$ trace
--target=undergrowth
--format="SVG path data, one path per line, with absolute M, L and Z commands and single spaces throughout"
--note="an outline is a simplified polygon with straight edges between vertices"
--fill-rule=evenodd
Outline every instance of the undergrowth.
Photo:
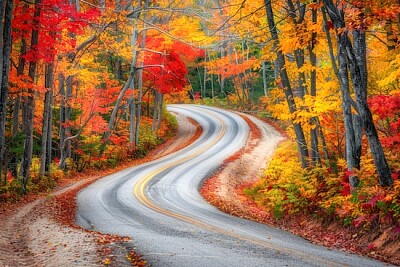
M 287 140 L 281 143 L 259 181 L 251 187 L 245 189 L 245 194 L 249 196 L 259 205 L 263 207 L 278 220 L 289 214 L 310 214 L 325 221 L 334 220 L 340 221 L 344 225 L 353 226 L 359 229 L 370 230 L 380 226 L 388 226 L 393 227 L 393 233 L 397 235 L 400 231 L 400 182 L 395 174 L 393 186 L 386 188 L 377 185 L 377 177 L 371 156 L 367 154 L 362 160 L 362 167 L 358 175 L 361 180 L 360 186 L 350 193 L 349 174 L 344 160 L 337 160 L 337 171 L 327 166 L 321 166 L 312 170 L 302 169 L 297 157 L 298 153 L 294 141 Z M 396 166 L 396 162 L 392 162 L 391 166 Z
M 58 169 L 59 158 L 55 157 L 50 165 L 50 171 L 43 177 L 39 177 L 40 159 L 36 157 L 33 157 L 30 172 L 30 176 L 26 186 L 26 191 L 24 191 L 21 179 L 17 175 L 13 175 L 9 172 L 6 180 L 1 182 L 0 189 L 0 202 L 14 202 L 19 200 L 24 195 L 28 193 L 38 194 L 48 192 L 57 185 L 58 180 L 71 178 L 78 173 L 85 172 L 101 171 L 114 168 L 131 160 L 139 159 L 144 157 L 152 150 L 170 138 L 175 136 L 178 126 L 176 118 L 165 111 L 160 129 L 154 133 L 151 128 L 152 120 L 146 117 L 142 118 L 139 136 L 139 143 L 133 148 L 129 146 L 127 135 L 123 136 L 114 135 L 110 139 L 110 143 L 103 149 L 104 144 L 100 137 L 95 135 L 84 137 L 74 143 L 72 150 L 71 158 L 67 159 L 67 168 L 63 170 Z

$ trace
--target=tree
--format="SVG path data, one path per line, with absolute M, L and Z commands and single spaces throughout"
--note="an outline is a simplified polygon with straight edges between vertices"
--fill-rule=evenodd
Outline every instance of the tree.
M 33 147 L 33 131 L 34 107 L 35 103 L 33 86 L 35 79 L 37 64 L 36 59 L 32 59 L 29 63 L 28 75 L 30 79 L 30 85 L 26 90 L 27 96 L 23 97 L 24 101 L 22 105 L 22 115 L 23 119 L 22 123 L 23 127 L 23 132 L 25 136 L 24 145 L 24 151 L 20 171 L 22 185 L 22 189 L 25 193 L 27 189 L 26 187 L 28 182 L 29 176 L 30 167 L 32 159 Z M 37 51 L 37 47 L 39 40 L 39 32 L 38 28 L 41 9 L 40 4 L 41 0 L 35 0 L 35 6 L 33 20 L 33 28 L 31 36 L 30 49 L 30 53 Z
M 385 155 L 377 133 L 367 101 L 367 73 L 366 50 L 366 41 L 365 34 L 366 26 L 363 21 L 365 12 L 362 8 L 357 8 L 359 13 L 358 18 L 359 27 L 353 30 L 353 37 L 354 47 L 349 39 L 344 16 L 344 10 L 335 5 L 332 0 L 324 0 L 325 7 L 332 21 L 334 27 L 338 33 L 337 36 L 339 49 L 339 53 L 338 57 L 342 58 L 343 65 L 347 64 L 356 96 L 357 111 L 362 119 L 363 128 L 366 134 L 374 160 L 376 168 L 378 172 L 381 186 L 390 186 L 393 182 L 390 169 L 387 163 Z M 345 74 L 342 75 L 343 79 Z
M 267 17 L 269 29 L 274 43 L 274 47 L 276 51 L 277 56 L 276 63 L 281 79 L 282 85 L 282 89 L 285 94 L 287 103 L 289 107 L 290 113 L 293 114 L 297 111 L 297 108 L 291 86 L 287 71 L 285 67 L 285 59 L 283 54 L 281 50 L 278 50 L 279 44 L 279 38 L 274 18 L 271 1 L 265 0 L 266 15 Z M 293 125 L 296 136 L 297 142 L 301 157 L 302 166 L 305 168 L 309 166 L 308 160 L 309 156 L 307 143 L 305 137 L 301 124 L 293 122 Z
M 5 155 L 5 133 L 6 111 L 8 96 L 8 84 L 10 64 L 10 58 L 12 46 L 11 29 L 12 20 L 13 0 L 9 0 L 5 1 L 0 1 L 0 21 L 2 25 L 0 28 L 0 70 L 2 74 L 0 84 L 0 181 L 2 180 L 2 176 L 3 168 L 8 166 L 3 166 Z M 4 22 L 2 21 L 4 16 Z

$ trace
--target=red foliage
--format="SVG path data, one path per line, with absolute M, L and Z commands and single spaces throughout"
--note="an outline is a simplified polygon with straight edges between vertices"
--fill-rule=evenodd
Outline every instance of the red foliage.
M 13 30 L 13 41 L 15 42 L 22 38 L 29 41 L 32 30 L 36 30 L 39 32 L 38 45 L 30 48 L 24 56 L 27 61 L 38 61 L 42 60 L 46 62 L 52 62 L 57 52 L 66 50 L 65 47 L 75 49 L 75 40 L 74 35 L 80 34 L 84 33 L 84 29 L 90 22 L 94 22 L 99 18 L 100 14 L 99 10 L 94 8 L 80 12 L 76 10 L 75 6 L 64 0 L 42 0 L 40 4 L 36 5 L 36 9 L 40 9 L 40 17 L 34 17 L 35 7 L 27 5 L 24 1 L 16 1 L 14 12 L 14 16 L 12 24 Z M 69 33 L 69 39 L 61 35 L 65 29 Z
M 345 182 L 341 182 L 342 187 L 341 194 L 341 195 L 345 196 L 350 195 L 351 190 L 350 189 L 350 184 Z
M 200 49 L 197 49 L 193 47 L 182 43 L 178 41 L 175 41 L 172 45 L 172 46 L 171 50 L 175 51 L 177 53 L 182 56 L 183 60 L 188 62 L 192 62 L 199 58 L 203 58 L 205 57 L 205 53 L 204 50 Z
M 147 37 L 146 42 L 146 47 L 151 50 L 160 52 L 148 52 L 144 59 L 145 73 L 144 71 L 145 79 L 149 84 L 148 85 L 155 88 L 161 93 L 180 92 L 187 84 L 186 75 L 188 72 L 184 61 L 193 61 L 197 58 L 202 55 L 201 51 L 199 52 L 184 44 L 176 41 L 170 45 L 166 43 L 164 38 L 158 37 Z
M 382 145 L 386 148 L 390 149 L 393 152 L 400 153 L 400 94 L 395 94 L 393 95 L 377 95 L 369 98 L 368 102 L 371 108 L 371 110 L 378 118 L 377 122 L 377 127 L 379 131 L 383 134 L 381 138 Z

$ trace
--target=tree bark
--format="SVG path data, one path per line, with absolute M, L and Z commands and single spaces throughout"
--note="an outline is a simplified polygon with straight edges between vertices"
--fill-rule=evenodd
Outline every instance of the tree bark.
M 61 144 L 60 151 L 65 151 L 65 146 L 73 140 L 79 138 L 84 128 L 93 116 L 95 114 L 91 112 L 86 120 L 83 122 L 78 131 L 74 136 L 69 136 L 65 138 L 63 143 Z M 61 165 L 62 166 L 66 166 L 66 164 L 65 162 L 67 158 L 65 154 L 61 153 L 60 160 L 59 169 Z
M 139 69 L 137 73 L 138 77 L 138 87 L 139 91 L 138 98 L 138 102 L 136 106 L 137 107 L 136 114 L 135 136 L 135 146 L 138 144 L 139 140 L 140 125 L 142 109 L 142 105 L 141 105 L 143 93 L 143 62 L 142 60 L 139 64 Z M 144 13 L 143 24 L 144 29 L 143 29 L 142 33 L 142 37 L 141 41 L 140 48 L 145 48 L 146 44 L 146 38 L 147 30 L 144 28 L 146 27 L 144 22 L 146 19 L 146 13 Z M 146 10 L 148 6 L 148 0 L 144 0 L 144 9 Z M 136 57 L 140 56 L 137 52 Z
M 49 148 L 48 146 L 50 142 L 48 141 L 49 136 L 49 132 L 51 128 L 51 123 L 52 101 L 53 79 L 54 71 L 54 67 L 53 63 L 49 63 L 46 65 L 45 76 L 45 86 L 46 90 L 44 103 L 43 122 L 42 128 L 41 151 L 40 170 L 39 174 L 41 178 L 45 175 L 46 167 L 48 161 L 47 158 L 49 154 L 48 152 Z
M 135 138 L 135 120 L 136 116 L 135 111 L 136 110 L 135 99 L 133 95 L 131 95 L 129 102 L 129 128 L 130 136 L 129 140 L 130 142 L 130 146 L 132 147 L 134 146 Z
M 59 84 L 59 94 L 61 98 L 59 120 L 59 145 L 60 161 L 58 167 L 58 169 L 65 170 L 67 166 L 66 167 L 65 155 L 66 153 L 64 147 L 63 149 L 64 140 L 67 138 L 66 133 L 66 111 L 65 113 L 66 105 L 66 100 L 65 79 L 64 74 L 60 73 L 59 74 L 58 78 Z
M 363 29 L 353 30 L 354 50 L 346 31 L 338 35 L 339 48 L 345 54 L 351 77 L 356 97 L 357 110 L 362 120 L 364 130 L 366 134 L 370 147 L 370 148 L 379 177 L 379 183 L 383 186 L 388 186 L 392 184 L 393 180 L 391 176 L 391 172 L 386 160 L 383 149 L 378 136 L 367 101 L 367 73 L 366 50 L 365 30 Z M 336 30 L 343 29 L 345 28 L 344 14 L 336 7 L 332 0 L 324 0 L 325 7 L 331 19 Z M 361 19 L 363 15 L 361 12 L 359 15 Z
M 267 96 L 267 92 L 268 88 L 267 79 L 266 62 L 264 59 L 261 64 L 262 64 L 262 68 L 263 84 L 263 88 L 264 96 Z
M 26 193 L 26 188 L 28 181 L 30 173 L 30 167 L 32 159 L 33 147 L 33 129 L 34 109 L 35 101 L 34 96 L 34 92 L 32 88 L 27 88 L 27 96 L 24 97 L 23 108 L 23 122 L 24 127 L 23 131 L 25 136 L 24 149 L 20 172 L 21 176 L 22 188 L 23 192 Z M 39 39 L 39 35 L 38 28 L 36 27 L 32 30 L 31 43 L 31 50 L 36 48 Z M 31 61 L 29 64 L 29 69 L 28 74 L 32 82 L 34 84 L 37 65 L 37 62 Z M 34 25 L 37 26 L 41 11 L 40 4 L 41 0 L 35 0 Z
M 373 120 L 372 115 L 367 102 L 367 72 L 366 49 L 366 44 L 365 31 L 359 30 L 355 30 L 353 34 L 355 57 L 349 57 L 351 71 L 354 89 L 355 91 L 357 107 L 362 120 L 364 129 L 369 143 L 371 152 L 373 156 L 375 165 L 379 176 L 380 185 L 387 186 L 393 184 L 393 180 L 390 169 L 388 164 L 375 126 Z M 348 53 L 352 51 L 350 46 L 348 46 Z
M 0 56 L 1 57 L 0 64 L 2 76 L 0 83 L 0 181 L 2 177 L 4 157 L 5 157 L 5 132 L 6 114 L 6 110 L 8 99 L 8 84 L 10 65 L 10 60 L 12 45 L 11 28 L 12 20 L 13 0 L 7 0 L 6 3 L 4 13 L 4 24 L 0 28 L 2 28 L 3 33 L 0 37 L 3 41 L 2 42 L 2 46 L 0 50 L 1 53 Z M 4 1 L 0 6 L 1 10 L 0 15 L 1 23 L 3 15 L 3 9 Z M 4 168 L 8 168 L 5 165 Z
M 162 93 L 158 93 L 160 94 L 159 97 L 159 107 L 158 120 L 156 130 L 159 130 L 161 127 L 162 118 L 163 110 L 163 95 Z
M 4 46 L 3 42 L 4 42 L 3 34 L 4 30 L 4 26 L 3 22 L 5 14 L 5 8 L 6 0 L 0 0 L 0 23 L 1 21 L 0 28 L 0 71 L 4 70 L 3 69 L 4 55 L 3 50 Z M 1 83 L 1 80 L 0 82 Z M 1 84 L 0 85 L 1 87 Z
M 277 50 L 277 58 L 276 62 L 282 82 L 283 88 L 285 94 L 286 100 L 288 104 L 290 113 L 294 114 L 297 110 L 296 104 L 294 100 L 294 96 L 291 87 L 289 78 L 287 72 L 285 68 L 285 59 L 283 53 L 279 50 Z M 301 158 L 302 167 L 307 168 L 309 164 L 309 154 L 307 144 L 303 130 L 301 124 L 295 123 L 292 121 Z M 272 38 L 274 41 L 274 46 L 276 50 L 279 45 L 279 39 L 274 19 L 271 2 L 270 0 L 264 0 L 267 16 L 268 23 Z
M 153 110 L 152 127 L 152 132 L 156 131 L 157 122 L 159 109 L 159 94 L 155 89 L 154 92 L 154 101 Z
M 340 88 L 341 88 L 342 102 L 343 118 L 344 116 L 345 135 L 346 147 L 345 146 L 346 153 L 347 167 L 350 173 L 353 173 L 354 169 L 359 170 L 360 166 L 360 155 L 357 154 L 358 149 L 356 148 L 355 139 L 355 133 L 353 125 L 353 116 L 351 108 L 351 103 L 350 87 L 348 77 L 348 69 L 345 52 L 342 46 L 339 45 L 338 51 L 339 69 L 340 80 L 342 81 Z M 358 186 L 359 180 L 356 175 L 350 174 L 350 184 L 353 188 Z
M 107 142 L 113 131 L 115 127 L 115 123 L 120 105 L 127 90 L 132 86 L 137 70 L 137 62 L 139 55 L 140 51 L 136 50 L 136 46 L 138 39 L 139 32 L 138 27 L 134 26 L 130 38 L 132 50 L 132 59 L 130 67 L 130 74 L 127 81 L 122 88 L 119 94 L 111 114 L 108 124 L 108 129 L 103 138 L 104 142 Z M 136 7 L 135 4 L 133 12 L 134 16 L 131 20 L 131 24 L 136 23 L 136 21 L 141 13 L 139 11 L 141 7 L 139 2 Z M 130 102 L 130 122 L 134 121 L 134 118 L 132 118 L 132 110 L 136 105 L 135 105 L 133 97 L 131 97 Z M 134 138 L 134 130 L 132 124 L 130 124 L 130 144 L 134 146 L 134 139 L 132 142 L 132 138 Z
M 312 117 L 310 120 L 311 125 L 315 127 L 311 129 L 311 159 L 313 167 L 321 163 L 319 152 L 319 142 L 318 144 L 319 136 L 319 132 L 320 134 L 319 128 L 318 117 Z M 317 34 L 314 32 L 312 32 L 311 37 L 311 42 L 309 45 L 310 61 L 312 68 L 310 76 L 310 95 L 315 98 L 317 94 L 316 82 L 317 78 L 316 70 L 317 62 L 317 57 L 314 50 L 316 42 Z M 317 9 L 312 9 L 312 23 L 315 25 L 317 22 Z

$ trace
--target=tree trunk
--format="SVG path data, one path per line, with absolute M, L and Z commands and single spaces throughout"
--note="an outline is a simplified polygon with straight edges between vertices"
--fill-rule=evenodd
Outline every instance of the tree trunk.
M 24 97 L 23 108 L 23 122 L 24 127 L 23 130 L 25 137 L 23 157 L 20 171 L 21 175 L 22 189 L 25 194 L 28 181 L 30 173 L 29 172 L 32 159 L 33 147 L 33 130 L 34 108 L 34 92 L 32 88 L 28 88 L 27 93 L 28 95 Z M 37 63 L 32 60 L 29 64 L 29 68 L 28 75 L 34 84 L 36 71 Z M 39 35 L 37 28 L 32 29 L 31 44 L 31 49 L 35 49 L 38 43 Z M 37 26 L 41 11 L 40 6 L 40 0 L 36 0 L 35 3 L 34 19 L 33 23 Z
M 20 127 L 20 118 L 21 100 L 22 96 L 21 91 L 21 89 L 15 101 L 13 109 L 13 117 L 12 136 L 14 142 L 16 138 L 17 138 Z M 24 38 L 22 38 L 21 42 L 20 55 L 18 61 L 17 72 L 17 76 L 20 76 L 24 74 L 25 65 L 26 63 L 24 55 L 25 55 L 27 48 L 26 42 Z M 18 155 L 16 154 L 11 154 L 11 158 L 9 164 L 9 169 L 10 169 L 13 176 L 16 177 L 18 176 Z
M 297 109 L 287 72 L 285 68 L 285 59 L 283 53 L 279 50 L 277 50 L 277 58 L 276 62 L 282 82 L 283 88 L 285 95 L 289 108 L 291 114 L 296 113 Z M 308 165 L 308 160 L 309 156 L 306 139 L 301 124 L 292 122 L 294 129 L 301 159 L 302 167 L 307 169 Z M 274 41 L 274 46 L 275 48 L 279 47 L 279 39 L 274 19 L 271 2 L 270 0 L 264 0 L 266 8 L 267 17 L 269 28 L 272 38 Z
M 53 95 L 53 90 L 51 90 L 50 93 L 49 97 L 50 99 L 50 110 L 48 120 L 47 142 L 47 148 L 46 152 L 47 152 L 45 168 L 45 173 L 50 173 L 50 165 L 52 161 L 52 139 L 53 135 L 52 130 L 52 120 L 53 116 L 52 115 Z
M 221 73 L 219 76 L 219 81 L 221 93 L 222 96 L 226 96 L 225 87 L 225 80 Z M 224 49 L 226 45 L 225 42 L 224 42 L 221 48 L 221 57 L 222 59 L 225 55 Z
M 135 134 L 135 145 L 136 147 L 139 141 L 140 124 L 142 112 L 142 105 L 143 87 L 143 69 L 140 69 L 138 72 L 138 87 L 139 91 L 138 98 L 138 102 L 136 106 L 137 110 L 136 109 Z M 143 67 L 143 63 L 140 63 L 140 66 Z
M 328 43 L 329 52 L 334 72 L 339 81 L 342 99 L 342 109 L 344 121 L 345 133 L 345 152 L 348 170 L 351 174 L 349 178 L 350 185 L 354 188 L 359 185 L 359 179 L 353 172 L 354 169 L 360 170 L 361 147 L 356 142 L 356 129 L 358 137 L 360 128 L 354 129 L 353 121 L 352 106 L 353 101 L 350 94 L 349 76 L 346 53 L 342 46 L 338 43 L 338 56 L 339 66 L 336 64 L 331 37 L 329 31 L 326 13 L 326 9 L 322 9 L 325 30 Z M 338 27 L 344 27 L 344 25 L 337 21 Z M 338 14 L 338 17 L 342 17 L 344 14 Z
M 158 131 L 161 127 L 162 118 L 163 108 L 163 95 L 162 93 L 158 93 L 160 94 L 159 99 L 159 109 L 158 118 L 157 129 Z
M 134 27 L 131 35 L 130 39 L 132 50 L 132 59 L 130 67 L 130 74 L 126 82 L 120 92 L 117 99 L 111 114 L 108 124 L 108 129 L 103 138 L 104 142 L 106 143 L 111 135 L 115 127 L 115 123 L 117 115 L 120 105 L 127 90 L 132 86 L 137 70 L 138 70 L 136 66 L 140 51 L 136 47 L 138 39 L 139 31 L 137 27 Z M 131 19 L 131 23 L 133 24 L 140 14 L 139 10 L 141 7 L 139 2 L 137 5 L 134 5 L 135 10 L 133 10 L 134 17 Z M 134 145 L 134 140 L 132 141 L 134 135 L 134 131 L 130 128 L 130 141 L 131 145 Z M 137 106 L 133 103 L 131 97 L 130 108 Z M 131 117 L 131 124 L 134 119 L 132 117 L 132 109 L 130 113 Z M 132 127 L 132 124 L 129 126 Z
M 48 146 L 49 142 L 48 137 L 49 139 L 49 132 L 51 128 L 51 123 L 52 101 L 53 79 L 54 71 L 54 67 L 53 63 L 49 63 L 46 65 L 45 76 L 45 86 L 46 90 L 44 103 L 43 122 L 42 128 L 41 151 L 40 170 L 39 174 L 41 178 L 45 175 L 47 160 L 48 152 L 49 148 Z
M 304 16 L 303 11 L 305 6 L 298 9 L 296 9 L 292 1 L 293 0 L 287 0 L 287 4 L 289 8 L 288 11 L 288 16 L 290 16 L 295 26 L 295 29 L 298 33 L 299 29 L 299 25 L 304 22 Z M 306 85 L 306 77 L 304 71 L 299 71 L 298 76 L 298 87 L 299 97 L 303 100 L 306 92 L 305 83 Z M 305 60 L 304 49 L 299 48 L 295 50 L 294 51 L 295 59 L 298 70 L 300 70 L 303 68 Z M 296 11 L 300 11 L 298 12 L 298 16 Z
M 134 148 L 135 136 L 135 123 L 136 113 L 135 115 L 136 109 L 135 98 L 133 92 L 132 93 L 129 100 L 129 134 L 130 132 L 129 141 L 130 149 L 132 149 Z M 131 85 L 132 91 L 134 88 L 134 79 L 131 79 Z
M 121 80 L 122 76 L 122 60 L 119 58 L 117 58 L 114 64 L 114 73 L 115 77 L 117 80 Z
M 263 84 L 264 96 L 267 96 L 267 92 L 268 88 L 267 81 L 266 66 L 266 62 L 264 59 L 261 64 L 262 64 L 262 68 Z
M 339 45 L 338 53 L 339 65 L 339 72 L 341 83 L 342 107 L 344 119 L 345 132 L 346 144 L 346 153 L 347 167 L 350 173 L 352 173 L 354 169 L 359 169 L 360 163 L 360 156 L 355 152 L 358 151 L 355 142 L 355 132 L 353 126 L 353 117 L 351 107 L 351 98 L 349 86 L 348 73 L 348 69 L 345 52 L 342 46 Z M 357 187 L 359 183 L 359 180 L 357 176 L 353 174 L 350 174 L 350 185 L 353 187 Z
M 62 99 L 61 103 L 60 112 L 60 160 L 59 164 L 58 169 L 65 170 L 67 169 L 67 159 L 71 157 L 71 139 L 69 138 L 71 135 L 71 130 L 69 124 L 71 119 L 71 115 L 72 109 L 68 102 L 72 98 L 73 82 L 73 76 L 68 76 L 65 81 L 63 74 L 60 74 L 59 77 L 60 95 Z
M 138 77 L 138 88 L 139 90 L 137 107 L 136 116 L 135 138 L 135 146 L 138 144 L 139 140 L 140 125 L 141 117 L 141 112 L 142 107 L 141 105 L 143 93 L 143 66 L 144 64 L 142 60 L 139 64 Z M 140 48 L 145 48 L 146 44 L 146 36 L 147 32 L 145 24 L 144 25 L 146 18 L 146 13 L 144 13 L 143 23 L 143 27 L 144 29 L 142 32 L 142 37 L 141 41 Z M 144 0 L 144 9 L 146 9 L 148 5 L 148 0 Z M 137 57 L 139 56 L 137 53 Z
M 0 71 L 2 72 L 3 69 L 4 55 L 3 51 L 4 47 L 3 42 L 4 42 L 3 38 L 4 26 L 3 21 L 5 14 L 5 8 L 6 0 L 0 0 L 0 23 L 1 21 L 0 28 Z M 0 87 L 1 85 L 1 79 L 0 81 Z
M 0 48 L 1 56 L 0 64 L 2 76 L 0 83 L 0 181 L 2 177 L 4 157 L 5 157 L 5 133 L 6 111 L 8 96 L 8 83 L 10 64 L 10 59 L 12 46 L 11 27 L 12 20 L 13 0 L 7 0 L 6 2 L 4 14 L 4 24 L 0 28 L 2 28 L 3 33 L 0 37 L 3 41 L 2 42 L 2 47 Z M 3 9 L 4 1 L 0 6 L 2 10 L 0 13 L 0 21 L 2 22 L 3 13 Z M 8 168 L 5 165 L 4 168 Z M 5 174 L 7 173 L 5 170 Z
M 365 32 L 356 29 L 353 34 L 354 44 L 354 51 L 355 57 L 349 57 L 351 72 L 358 110 L 362 120 L 364 128 L 370 147 L 371 152 L 373 156 L 375 165 L 379 176 L 380 185 L 387 186 L 393 184 L 393 180 L 389 166 L 386 160 L 386 158 L 373 121 L 372 115 L 367 102 L 367 72 L 366 49 L 366 43 Z M 352 51 L 350 46 L 348 46 L 348 51 Z
M 321 163 L 319 152 L 319 146 L 318 142 L 319 138 L 319 125 L 317 117 L 312 117 L 310 120 L 311 125 L 315 127 L 311 129 L 311 159 L 313 167 Z M 310 61 L 312 68 L 310 78 L 310 95 L 315 98 L 317 94 L 316 89 L 316 83 L 317 77 L 316 73 L 317 57 L 314 51 L 317 35 L 315 32 L 312 32 L 311 41 L 310 46 L 309 44 Z M 317 9 L 312 9 L 312 23 L 315 25 L 317 22 Z
M 321 140 L 321 144 L 323 149 L 324 155 L 324 159 L 327 161 L 331 160 L 330 159 L 330 157 L 329 152 L 327 147 L 325 138 L 323 130 L 320 124 L 319 120 L 317 121 L 319 132 L 319 136 Z
M 72 108 L 69 102 L 72 98 L 73 84 L 74 77 L 72 76 L 68 76 L 66 80 L 65 87 L 66 89 L 65 94 L 66 100 L 65 104 L 66 104 L 64 108 L 65 116 L 64 115 L 65 122 L 64 127 L 65 125 L 64 131 L 65 129 L 65 135 L 67 138 L 71 136 L 71 130 L 70 123 L 72 112 Z M 65 145 L 65 154 L 67 158 L 71 158 L 71 141 L 67 141 Z
M 303 100 L 306 93 L 306 87 L 305 89 L 306 79 L 305 74 L 303 71 L 299 71 L 298 76 L 298 96 Z M 294 53 L 295 55 L 296 64 L 298 69 L 299 70 L 304 67 L 305 58 L 303 49 L 296 49 Z
M 380 185 L 384 186 L 388 186 L 392 184 L 393 180 L 391 176 L 391 172 L 386 160 L 375 126 L 372 119 L 372 115 L 368 106 L 367 99 L 367 73 L 366 48 L 365 31 L 362 29 L 358 29 L 353 31 L 354 46 L 354 50 L 347 33 L 338 34 L 339 49 L 341 49 L 343 54 L 345 54 L 349 68 L 356 97 L 357 110 L 363 122 L 363 128 L 366 134 L 374 160 L 375 166 L 378 172 Z M 345 26 L 344 14 L 336 7 L 332 0 L 324 0 L 325 7 L 331 19 L 336 30 L 344 28 Z M 361 12 L 359 15 L 362 20 L 363 15 Z
M 132 147 L 134 146 L 135 138 L 135 118 L 136 116 L 135 111 L 136 109 L 135 100 L 133 95 L 132 94 L 129 103 L 129 122 L 130 142 L 130 146 Z
M 65 138 L 66 139 L 64 123 L 65 125 L 65 97 L 66 99 L 65 92 L 65 78 L 63 74 L 59 73 L 58 79 L 59 89 L 59 93 L 61 100 L 60 108 L 59 121 L 59 146 L 60 160 L 59 164 L 58 169 L 64 170 L 66 167 L 65 157 L 64 152 L 62 148 Z
M 154 132 L 156 130 L 158 114 L 158 110 L 159 104 L 158 106 L 159 98 L 159 94 L 155 89 L 154 92 L 154 101 L 153 110 L 152 127 L 152 132 Z

